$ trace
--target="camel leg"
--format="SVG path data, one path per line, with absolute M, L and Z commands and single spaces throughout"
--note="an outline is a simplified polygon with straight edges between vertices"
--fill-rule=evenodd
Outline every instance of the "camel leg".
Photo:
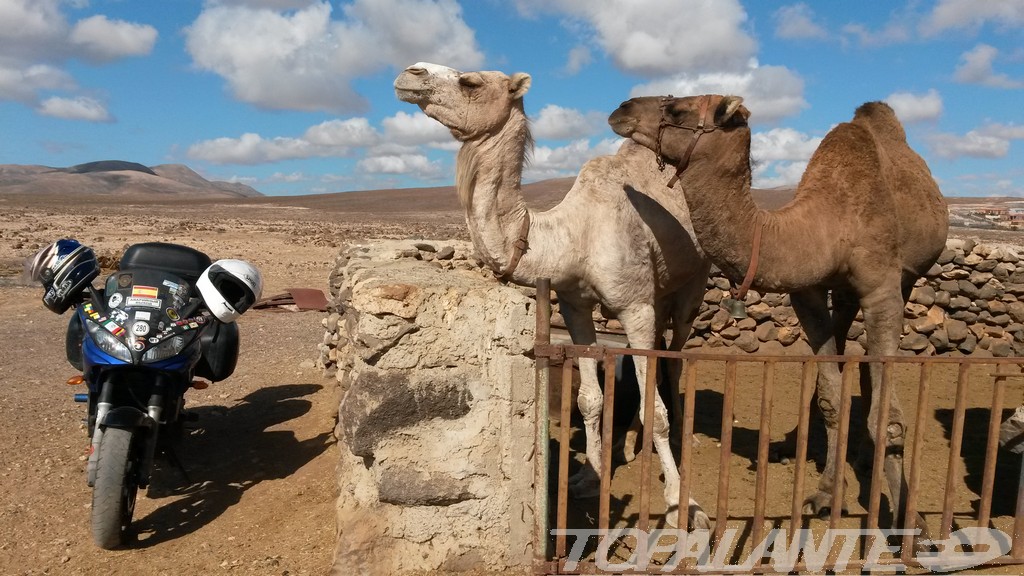
M 581 384 L 578 396 L 578 405 L 583 418 L 586 443 L 586 461 L 581 470 L 569 478 L 569 491 L 574 498 L 588 498 L 598 495 L 600 488 L 601 444 L 600 424 L 603 407 L 603 394 L 598 381 L 597 372 L 597 360 L 592 358 L 578 358 Z M 558 293 L 561 312 L 573 343 L 580 345 L 592 345 L 596 343 L 596 332 L 593 324 L 591 312 L 592 306 L 566 299 L 564 295 Z
M 889 402 L 888 422 L 886 426 L 885 453 L 883 468 L 891 499 L 890 504 L 897 527 L 903 525 L 906 504 L 907 482 L 904 474 L 903 459 L 906 435 L 905 419 L 895 391 L 887 398 L 883 398 L 880 390 L 882 382 L 882 364 L 872 363 L 869 369 L 870 377 L 871 399 L 867 421 L 868 431 L 873 443 L 881 441 L 876 434 L 881 402 Z M 903 323 L 904 296 L 894 287 L 885 286 L 867 295 L 862 299 L 868 342 L 868 355 L 889 356 L 897 354 Z M 927 528 L 923 517 L 919 515 L 915 520 L 923 538 L 927 539 Z M 899 286 L 894 281 L 891 286 Z
M 658 454 L 665 482 L 664 487 L 664 495 L 666 503 L 666 523 L 670 526 L 678 526 L 679 494 L 679 472 L 669 442 L 669 426 L 667 410 L 662 399 L 656 388 L 654 396 L 654 423 L 648 423 L 642 421 L 646 403 L 646 385 L 647 363 L 644 357 L 634 359 L 637 381 L 640 393 L 640 408 L 641 420 L 644 425 L 651 425 L 654 448 Z M 651 349 L 655 342 L 655 312 L 652 305 L 638 305 L 619 313 L 619 318 L 625 330 L 631 347 L 638 349 Z M 696 529 L 706 529 L 710 527 L 710 520 L 695 500 L 691 498 L 689 503 L 690 525 Z
M 818 363 L 817 388 L 818 402 L 826 426 L 828 447 L 825 467 L 818 485 L 817 491 L 804 500 L 804 513 L 822 515 L 829 513 L 833 505 L 832 498 L 836 466 L 845 466 L 845 454 L 837 459 L 836 450 L 838 435 L 839 413 L 841 389 L 841 374 L 838 364 L 830 362 Z M 833 330 L 833 320 L 829 312 L 827 300 L 827 290 L 823 288 L 811 288 L 791 293 L 791 302 L 815 355 L 833 355 L 837 353 L 835 334 Z M 840 503 L 844 513 L 847 509 L 844 503 Z

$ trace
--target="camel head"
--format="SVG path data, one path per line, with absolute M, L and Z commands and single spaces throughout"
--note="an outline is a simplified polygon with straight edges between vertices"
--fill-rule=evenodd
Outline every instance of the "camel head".
M 394 81 L 396 95 L 400 100 L 418 105 L 429 116 L 447 127 L 456 139 L 465 141 L 498 132 L 507 121 L 513 109 L 523 110 L 522 98 L 529 88 L 532 78 L 526 73 L 517 73 L 509 76 L 497 71 L 463 72 L 444 66 L 421 62 L 406 68 Z
M 750 112 L 742 105 L 743 99 L 738 96 L 705 95 L 675 98 L 671 97 L 637 97 L 624 102 L 611 115 L 608 121 L 612 129 L 621 136 L 631 139 L 655 152 L 660 163 L 666 162 L 682 169 L 694 158 L 700 155 L 696 142 L 700 136 L 734 128 L 746 127 Z

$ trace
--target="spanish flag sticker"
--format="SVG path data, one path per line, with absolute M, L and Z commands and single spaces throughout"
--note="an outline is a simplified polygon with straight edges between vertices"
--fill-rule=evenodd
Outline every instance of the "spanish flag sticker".
M 151 298 L 158 298 L 158 288 L 154 287 L 139 285 L 135 285 L 132 289 L 132 297 Z

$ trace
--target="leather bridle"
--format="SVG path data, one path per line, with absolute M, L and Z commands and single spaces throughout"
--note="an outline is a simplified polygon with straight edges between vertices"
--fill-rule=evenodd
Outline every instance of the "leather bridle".
M 661 98 L 660 103 L 661 116 L 658 131 L 655 150 L 659 170 L 663 171 L 666 164 L 662 151 L 662 140 L 665 127 L 669 127 L 692 131 L 693 135 L 680 161 L 676 167 L 676 171 L 672 178 L 668 181 L 667 186 L 672 188 L 689 165 L 690 159 L 698 141 L 703 134 L 715 131 L 723 127 L 714 123 L 714 109 L 711 105 L 712 96 L 708 95 L 701 98 L 697 124 L 693 126 L 674 123 L 668 120 L 667 110 L 674 98 L 670 95 Z M 755 216 L 751 258 L 744 278 L 740 286 L 731 289 L 730 293 L 733 298 L 742 302 L 751 286 L 758 267 L 763 223 L 760 213 Z
M 666 164 L 662 151 L 662 139 L 665 128 L 669 127 L 691 131 L 693 136 L 689 143 L 685 152 L 676 168 L 676 172 L 666 185 L 670 188 L 674 186 L 688 166 L 691 156 L 700 137 L 704 134 L 717 130 L 722 127 L 714 123 L 714 110 L 710 105 L 712 96 L 702 96 L 699 112 L 698 121 L 695 126 L 673 123 L 668 120 L 667 110 L 674 98 L 670 95 L 661 98 L 660 108 L 661 114 L 655 149 L 659 170 L 663 171 Z

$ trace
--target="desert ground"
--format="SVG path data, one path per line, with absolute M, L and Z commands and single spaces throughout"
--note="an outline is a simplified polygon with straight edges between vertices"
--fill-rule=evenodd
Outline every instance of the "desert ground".
M 105 263 L 113 261 L 128 244 L 144 241 L 178 242 L 203 250 L 213 258 L 243 258 L 259 266 L 265 276 L 265 297 L 293 287 L 327 289 L 327 280 L 341 246 L 377 238 L 468 238 L 453 195 L 400 190 L 392 195 L 355 194 L 339 201 L 338 196 L 217 200 L 99 196 L 0 196 L 0 349 L 4 358 L 0 366 L 0 478 L 0 574 L 323 574 L 329 569 L 334 539 L 335 415 L 340 393 L 336 380 L 315 369 L 316 347 L 323 337 L 322 313 L 254 309 L 240 319 L 242 348 L 237 370 L 231 378 L 187 395 L 188 406 L 201 415 L 180 454 L 187 476 L 164 467 L 148 493 L 141 493 L 135 515 L 138 539 L 121 551 L 102 551 L 93 545 L 89 531 L 90 490 L 85 483 L 85 407 L 71 400 L 76 389 L 63 383 L 76 372 L 64 359 L 64 332 L 69 315 L 54 316 L 40 303 L 41 289 L 23 277 L 23 262 L 43 246 L 59 237 L 73 237 L 93 247 Z M 695 474 L 699 482 L 712 482 L 710 463 L 718 462 L 712 423 L 698 421 L 698 432 L 704 440 L 694 455 L 710 464 Z M 564 181 L 553 188 L 535 189 L 530 204 L 541 209 L 552 205 L 566 188 Z M 749 392 L 737 409 L 737 421 L 751 429 L 760 395 Z M 1000 243 L 1019 244 L 1017 233 L 958 231 L 954 233 Z M 736 459 L 738 487 L 752 482 L 749 458 Z M 615 473 L 620 482 L 637 477 L 636 462 Z M 701 494 L 704 505 L 713 514 L 714 490 Z M 783 511 L 789 494 L 780 486 Z M 1020 402 L 1019 388 L 1006 403 Z M 914 403 L 907 397 L 903 403 L 909 414 Z M 659 509 L 657 490 L 652 510 Z

